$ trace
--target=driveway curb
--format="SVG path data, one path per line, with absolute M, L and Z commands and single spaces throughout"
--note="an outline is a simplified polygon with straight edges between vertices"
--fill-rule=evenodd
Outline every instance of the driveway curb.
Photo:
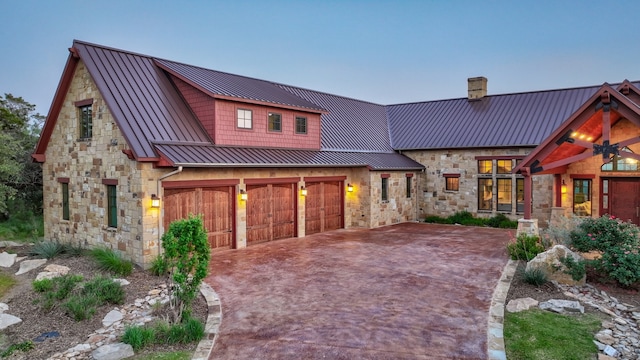
M 497 284 L 492 297 L 488 320 L 487 343 L 488 360 L 506 360 L 503 329 L 505 303 L 508 292 L 518 264 L 518 262 L 513 260 L 508 260 L 507 264 L 504 266 L 501 277 Z
M 220 299 L 217 293 L 207 284 L 203 282 L 200 287 L 200 291 L 207 303 L 208 309 L 208 313 L 205 328 L 205 334 L 203 339 L 199 343 L 191 359 L 194 360 L 206 360 L 208 359 L 215 344 L 217 337 L 222 315 L 221 308 Z

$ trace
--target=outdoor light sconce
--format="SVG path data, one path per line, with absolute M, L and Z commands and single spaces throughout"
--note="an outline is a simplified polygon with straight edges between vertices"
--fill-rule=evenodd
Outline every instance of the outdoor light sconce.
M 154 208 L 159 208 L 160 206 L 160 199 L 156 194 L 152 194 L 151 197 L 151 207 Z
M 348 183 L 347 186 L 347 191 L 349 192 L 353 192 L 353 188 L 354 189 L 352 184 Z
M 243 201 L 247 201 L 248 197 L 248 195 L 246 191 L 241 189 L 240 192 L 240 199 Z
M 567 186 L 563 178 L 561 188 L 561 192 L 562 194 L 566 194 L 567 192 Z
M 302 185 L 300 192 L 301 190 L 301 195 L 303 196 L 307 196 L 307 189 L 303 186 Z

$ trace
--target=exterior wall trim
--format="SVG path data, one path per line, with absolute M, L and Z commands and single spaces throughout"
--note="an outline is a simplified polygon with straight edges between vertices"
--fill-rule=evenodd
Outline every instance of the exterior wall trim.
M 383 173 L 385 174 L 381 174 L 380 177 L 383 178 L 390 178 L 390 174 L 388 173 Z
M 102 179 L 102 184 L 107 185 L 118 185 L 118 179 Z
M 225 186 L 234 186 L 240 183 L 239 179 L 213 179 L 209 180 L 188 180 L 166 181 L 162 181 L 162 187 L 165 189 L 192 188 L 218 187 Z
M 247 185 L 260 185 L 273 184 L 277 184 L 296 183 L 300 181 L 300 177 L 285 177 L 283 178 L 258 178 L 244 179 L 244 183 Z
M 458 178 L 462 175 L 459 173 L 442 173 L 443 177 L 448 178 Z
M 595 179 L 595 174 L 570 174 L 570 178 L 573 179 Z
M 75 101 L 74 104 L 75 107 L 81 107 L 85 106 L 92 105 L 94 100 L 93 98 L 89 98 L 87 99 L 82 100 L 78 101 Z
M 347 179 L 347 176 L 325 176 L 327 177 L 320 176 L 317 176 L 313 177 L 303 177 L 304 182 L 315 182 L 334 181 L 343 181 Z
M 68 183 L 70 182 L 70 178 L 68 177 L 58 177 L 57 180 L 59 183 Z
M 475 160 L 509 160 L 513 159 L 520 160 L 525 158 L 525 156 L 523 155 L 501 155 L 499 156 L 475 156 Z

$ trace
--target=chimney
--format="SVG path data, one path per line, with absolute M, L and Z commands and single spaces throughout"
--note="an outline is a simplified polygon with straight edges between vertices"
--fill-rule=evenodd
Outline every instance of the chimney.
M 483 77 L 476 77 L 472 78 L 468 78 L 468 100 L 477 100 L 482 98 L 487 95 L 487 78 Z

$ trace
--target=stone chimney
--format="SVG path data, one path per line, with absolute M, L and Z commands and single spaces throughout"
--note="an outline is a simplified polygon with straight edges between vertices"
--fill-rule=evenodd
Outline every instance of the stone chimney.
M 468 78 L 468 100 L 477 100 L 482 98 L 487 95 L 487 78 L 483 77 L 476 77 L 472 78 Z

